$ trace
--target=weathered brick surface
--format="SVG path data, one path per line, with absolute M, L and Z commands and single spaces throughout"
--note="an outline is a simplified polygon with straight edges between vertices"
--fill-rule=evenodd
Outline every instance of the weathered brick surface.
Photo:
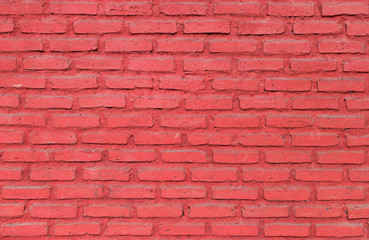
M 0 239 L 69 239 L 159 239 L 369 239 L 369 187 L 368 149 L 369 145 L 369 56 L 369 3 L 365 0 L 105 0 L 0 0 Z

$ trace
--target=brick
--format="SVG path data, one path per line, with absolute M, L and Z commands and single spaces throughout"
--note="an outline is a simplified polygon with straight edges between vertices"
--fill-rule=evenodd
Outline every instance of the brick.
M 170 224 L 160 225 L 159 228 L 159 234 L 165 236 L 204 236 L 205 234 L 205 224 L 203 223 L 198 223 L 200 224 L 194 223 L 189 224 L 187 223 L 180 223 L 178 224 Z
M 307 3 L 268 3 L 268 15 L 274 16 L 293 17 L 309 17 L 314 15 L 314 3 L 309 2 Z
M 18 21 L 18 26 L 21 32 L 24 33 L 48 34 L 65 33 L 67 29 L 67 22 L 66 20 L 62 20 L 51 18 L 45 18 L 47 19 L 37 20 L 23 20 Z
M 73 204 L 43 204 L 35 203 L 37 204 L 32 204 L 29 208 L 30 213 L 32 217 L 37 218 L 55 218 L 59 219 L 74 218 L 77 216 L 77 206 Z
M 347 144 L 349 147 L 362 146 L 368 146 L 369 144 L 369 136 L 367 135 L 358 136 L 350 135 L 346 135 L 346 138 Z
M 309 41 L 297 40 L 299 41 L 293 40 L 295 41 L 287 40 L 268 40 L 263 43 L 264 51 L 264 52 L 268 54 L 294 54 L 292 55 L 306 54 L 310 53 L 311 49 L 311 44 Z
M 1 94 L 0 97 L 0 107 L 9 107 L 13 108 L 18 107 L 19 103 L 19 95 Z M 4 116 L 11 116 L 9 115 L 2 115 Z M 15 116 L 17 115 L 12 115 Z M 4 117 L 6 118 L 8 117 Z
M 325 182 L 338 182 L 342 181 L 342 174 L 343 174 L 342 170 L 332 169 L 296 169 L 295 172 L 294 176 L 296 180 L 300 181 Z
M 33 51 L 42 51 L 43 49 L 43 44 L 42 40 L 38 39 L 17 39 L 14 38 L 10 39 L 1 39 L 0 42 L 0 52 L 20 52 L 24 51 L 26 52 Z
M 192 58 L 190 59 L 186 59 L 185 58 L 183 67 L 185 72 L 229 72 L 231 69 L 231 64 L 230 59 L 220 58 L 216 58 L 196 59 Z
M 3 219 L 4 217 L 7 218 L 20 217 L 22 216 L 24 212 L 25 204 L 19 203 L 15 203 L 13 204 L 0 204 L 0 215 Z
M 205 80 L 203 77 L 197 76 L 188 76 L 188 75 L 184 77 L 174 76 L 167 76 L 159 77 L 159 89 L 178 90 L 180 90 L 192 92 L 205 89 Z
M 230 32 L 230 24 L 228 21 L 218 20 L 213 20 L 201 21 L 197 20 L 199 21 L 186 21 L 184 24 L 184 31 L 183 29 L 184 34 L 201 34 L 205 33 L 210 34 L 214 34 L 218 33 L 229 34 Z
M 300 134 L 292 134 L 292 145 L 295 146 L 305 146 L 316 147 L 333 146 L 337 146 L 339 142 L 338 141 L 338 136 L 335 134 L 322 134 L 318 133 L 316 134 L 302 133 Z
M 355 205 L 353 206 L 348 206 L 348 219 L 359 219 L 368 218 L 369 216 L 369 210 L 367 206 L 365 205 Z
M 243 134 L 239 136 L 238 137 L 238 141 L 241 145 L 246 146 L 282 146 L 285 144 L 284 141 L 284 137 L 280 135 L 272 134 Z
M 130 16 L 141 15 L 139 16 L 146 15 L 151 15 L 152 13 L 152 4 L 149 2 L 111 2 L 109 3 L 104 3 L 103 6 L 105 15 L 112 16 Z
M 0 144 L 19 144 L 24 142 L 24 137 L 25 132 L 24 131 L 16 130 L 0 130 Z
M 103 217 L 115 218 L 126 217 L 130 217 L 130 209 L 129 207 L 124 205 L 108 204 L 90 204 L 90 205 L 83 207 L 83 216 L 88 217 L 98 218 Z
M 310 199 L 311 195 L 311 191 L 309 188 L 298 186 L 286 186 L 284 187 L 279 187 L 275 188 L 269 187 L 264 187 L 264 198 L 268 201 L 283 201 L 281 202 L 288 201 L 293 201 L 297 202 L 302 201 L 307 201 Z
M 0 169 L 0 180 L 21 180 L 22 174 L 22 168 L 16 167 L 18 168 L 12 167 L 14 168 L 8 167 L 3 167 L 1 168 Z M 1 216 L 1 212 L 0 210 L 0 214 Z
M 127 149 L 129 150 L 120 151 L 116 150 L 116 151 L 113 150 L 109 151 L 108 156 L 110 161 L 117 162 L 125 162 L 129 163 L 136 162 L 151 162 L 156 160 L 158 156 L 155 150 L 147 149 Z
M 146 186 L 142 186 L 136 185 L 138 186 L 132 185 L 126 185 L 122 186 L 109 186 L 109 196 L 110 198 L 119 199 L 154 199 L 155 197 L 155 188 L 145 185 Z
M 13 2 L 5 1 L 1 3 L 0 4 L 0 15 L 25 15 L 36 14 L 34 15 L 42 14 L 43 10 L 42 4 L 40 2 L 34 1 L 25 1 Z
M 111 116 L 107 117 L 107 126 L 111 128 L 128 127 L 152 127 L 154 123 L 153 120 L 153 116 L 150 114 L 129 114 L 125 115 L 119 115 Z
M 8 33 L 13 31 L 14 29 L 14 22 L 10 21 L 0 21 L 0 33 Z
M 65 131 L 59 132 L 61 131 L 51 131 L 42 130 L 38 131 L 34 131 L 30 133 L 29 140 L 31 144 L 44 144 L 48 145 L 59 144 L 76 144 L 77 140 L 76 136 L 73 132 Z
M 343 71 L 346 72 L 369 72 L 369 66 L 368 68 L 369 59 L 362 58 L 358 59 L 357 58 L 355 59 L 349 59 L 348 61 L 344 61 L 343 64 Z
M 240 96 L 239 98 L 240 104 L 240 108 L 244 110 L 245 109 L 286 109 L 288 106 L 288 101 L 286 98 L 276 97 L 260 96 L 250 97 L 246 97 Z
M 136 144 L 141 145 L 163 145 L 180 144 L 181 142 L 180 133 L 172 132 L 140 132 L 136 134 L 134 134 L 134 140 Z
M 231 40 L 215 39 L 209 41 L 210 46 L 209 51 L 213 53 L 243 53 L 254 52 L 256 51 L 258 46 L 258 42 L 257 41 L 247 40 Z
M 1 58 L 0 59 L 0 72 L 4 72 L 13 71 L 17 68 L 17 65 L 16 58 L 10 57 L 3 57 Z
M 286 223 L 269 223 L 265 225 L 264 233 L 265 231 L 265 236 L 274 237 L 306 237 L 310 235 L 310 230 L 311 224 L 306 224 Z
M 358 128 L 358 129 L 366 127 L 365 126 L 365 120 L 363 116 L 341 115 L 318 115 L 317 122 L 318 127 L 323 128 L 335 128 L 350 129 L 354 129 Z
M 258 84 L 258 80 L 255 78 L 238 78 L 225 77 L 221 78 L 217 78 L 213 80 L 212 84 L 212 88 L 216 90 L 232 90 L 251 91 L 257 91 L 259 88 Z
M 319 41 L 319 52 L 322 53 L 365 53 L 366 49 L 365 50 L 365 45 L 363 42 L 357 41 L 348 41 L 340 40 L 342 41 L 336 40 L 321 40 L 323 41 Z
M 322 16 L 328 16 L 347 15 L 351 15 L 368 14 L 369 10 L 367 4 L 363 2 L 352 2 L 332 3 L 327 2 L 322 4 Z
M 183 128 L 187 129 L 206 128 L 207 126 L 207 119 L 205 115 L 162 115 L 160 119 L 160 125 L 164 127 L 173 128 Z
M 118 57 L 81 57 L 83 58 L 79 58 L 75 59 L 76 69 L 87 70 L 117 70 L 121 69 L 122 65 L 122 58 Z
M 363 151 L 352 151 L 344 150 L 346 151 L 339 150 L 337 151 L 324 151 L 318 152 L 318 160 L 317 158 L 318 163 L 325 164 L 360 164 L 365 162 L 365 152 Z
M 79 90 L 80 89 L 90 89 L 97 88 L 97 76 L 87 75 L 81 76 L 83 75 L 78 75 L 76 76 L 68 76 L 52 77 L 49 79 L 51 86 L 52 89 L 70 90 L 73 89 Z
M 24 98 L 24 103 L 23 103 L 26 108 L 35 109 L 71 109 L 72 107 L 73 102 L 73 98 L 66 96 L 51 96 L 33 95 L 29 95 Z
M 7 185 L 2 188 L 2 197 L 5 199 L 16 199 L 20 200 L 33 199 L 48 199 L 50 196 L 50 187 L 48 186 L 23 186 L 25 185 L 11 186 Z
M 96 108 L 100 107 L 113 108 L 122 108 L 126 106 L 125 96 L 119 95 L 94 95 L 92 96 L 88 96 L 80 97 L 78 102 L 80 107 L 83 108 Z
M 364 92 L 365 90 L 365 84 L 363 80 L 362 79 L 354 78 L 350 78 L 344 77 L 346 78 L 326 78 L 318 79 L 317 83 L 318 85 L 318 91 L 321 92 Z
M 170 2 L 166 3 L 160 4 L 159 8 L 161 13 L 165 15 L 173 16 L 184 15 L 196 15 L 198 16 L 205 15 L 206 11 L 206 6 L 204 3 L 188 2 Z
M 237 169 L 235 168 L 225 168 L 214 167 L 210 168 L 192 168 L 191 171 L 191 181 L 196 182 L 233 182 L 237 180 Z
M 153 48 L 152 43 L 150 40 L 131 38 L 111 38 L 105 41 L 105 51 L 108 52 L 151 52 Z
M 82 21 L 75 21 L 73 27 L 75 33 L 78 34 L 99 34 L 116 33 L 120 32 L 122 29 L 122 22 L 117 20 L 110 20 L 90 21 L 86 21 L 80 20 Z
M 362 110 L 369 109 L 369 99 L 367 98 L 346 98 L 345 100 L 347 108 L 347 109 L 354 110 Z
M 48 232 L 47 227 L 47 223 L 45 222 L 28 222 L 26 223 L 23 222 L 19 223 L 5 223 L 1 224 L 0 229 L 3 237 L 27 237 L 42 236 L 46 236 Z
M 146 88 L 152 88 L 153 86 L 153 82 L 152 78 L 148 77 L 133 77 L 125 76 L 127 77 L 121 76 L 108 76 L 104 78 L 106 88 L 117 89 L 125 89 Z
M 311 152 L 305 151 L 290 151 L 286 150 L 280 151 L 282 150 L 276 151 L 269 151 L 265 150 L 264 153 L 266 162 L 271 163 L 276 163 L 280 164 L 287 163 L 308 163 L 312 162 L 312 156 Z
M 258 236 L 259 234 L 259 227 L 257 222 L 253 223 L 248 222 L 246 223 L 242 223 L 236 222 L 238 223 L 212 223 L 211 226 L 211 231 L 212 235 L 221 236 Z
M 86 199 L 101 198 L 103 195 L 103 190 L 102 186 L 96 185 L 83 185 L 76 184 L 72 185 L 60 185 L 56 186 L 56 198 L 59 199 Z
M 25 57 L 23 61 L 23 65 L 24 69 L 31 70 L 65 70 L 69 68 L 70 66 L 71 61 L 67 58 L 59 56 L 51 56 L 42 55 L 38 56 L 35 56 Z
M 321 237 L 334 237 L 338 238 L 343 237 L 358 237 L 363 236 L 363 227 L 362 223 L 352 223 L 344 222 L 342 223 L 321 224 L 316 224 L 315 227 L 315 232 L 316 236 Z
M 151 58 L 143 57 L 139 57 L 141 58 L 132 58 L 128 60 L 128 69 L 129 71 L 148 72 L 172 72 L 176 69 L 175 68 L 174 58 L 169 57 Z
M 365 193 L 363 188 L 359 187 L 317 187 L 316 192 L 317 190 L 317 200 L 324 201 L 328 201 L 347 200 L 363 200 L 365 197 Z
M 93 38 L 85 39 L 71 38 L 67 39 L 63 38 L 65 39 L 51 39 L 49 43 L 50 45 L 50 51 L 63 52 L 73 52 L 88 51 L 92 51 L 97 50 L 97 46 L 98 40 Z
M 284 217 L 288 217 L 289 215 L 289 208 L 286 206 L 262 205 L 258 205 L 260 206 L 246 206 L 242 208 L 242 216 L 246 218 L 273 218 L 277 217 L 279 218 Z
M 266 78 L 265 81 L 264 87 L 266 91 L 270 91 L 289 92 L 299 92 L 310 91 L 312 87 L 312 81 L 311 79 L 291 78 Z
M 57 14 L 77 14 L 96 15 L 97 13 L 97 3 L 89 2 L 58 2 L 52 1 L 50 4 L 50 13 Z
M 170 150 L 162 150 L 160 151 L 162 158 L 164 162 L 181 163 L 207 163 L 208 161 L 205 151 L 186 149 L 181 149 L 175 150 L 177 149 L 172 149 Z
M 187 134 L 187 139 L 189 143 L 189 145 L 223 145 L 221 146 L 229 145 L 233 145 L 234 143 L 233 136 L 234 135 L 222 133 L 224 134 L 215 134 L 197 133 L 189 133 L 191 134 Z
M 298 97 L 292 99 L 292 108 L 294 109 L 307 110 L 312 109 L 310 110 L 329 109 L 338 109 L 339 105 L 338 98 L 332 97 Z
M 175 21 L 166 21 L 154 20 L 150 20 L 148 21 L 136 21 L 129 23 L 129 32 L 132 34 L 173 34 L 177 32 L 177 22 Z
M 183 38 L 175 38 L 171 39 L 159 39 L 157 45 L 157 51 L 160 52 L 176 53 L 185 52 L 183 53 L 192 52 L 203 52 L 204 48 L 204 44 L 202 40 Z
M 281 34 L 285 32 L 285 26 L 284 22 L 276 20 L 275 21 L 257 20 L 253 21 L 245 22 L 240 22 L 239 25 L 238 31 L 238 35 L 266 35 Z
M 278 71 L 283 69 L 284 65 L 283 60 L 281 59 L 268 59 L 264 58 L 266 59 L 242 59 L 238 60 L 238 70 L 241 71 Z
M 266 126 L 270 127 L 285 128 L 299 128 L 308 127 L 313 125 L 313 120 L 311 116 L 309 115 L 284 114 L 280 114 L 278 115 L 271 115 L 266 117 Z
M 366 22 L 361 22 L 363 21 L 357 22 L 359 21 L 352 21 L 354 22 L 350 22 L 346 23 L 347 33 L 347 35 L 352 36 L 352 35 L 363 36 L 369 35 L 369 30 L 368 32 L 367 28 L 369 24 Z
M 204 187 L 190 186 L 176 186 L 174 187 L 161 187 L 160 191 L 161 195 L 162 198 L 167 199 L 184 199 L 195 198 L 193 199 L 201 198 L 205 198 L 206 196 L 206 190 Z
M 234 114 L 218 114 L 213 116 L 214 127 L 219 128 L 256 128 L 260 126 L 260 119 L 258 115 Z
M 365 168 L 360 168 L 362 169 L 353 169 L 349 170 L 349 177 L 350 181 L 357 182 L 365 182 L 369 181 L 369 177 L 368 172 L 369 174 L 369 169 Z
M 217 15 L 226 14 L 234 15 L 251 16 L 259 16 L 261 12 L 261 7 L 260 3 L 256 2 L 218 2 L 214 4 L 213 12 Z
M 328 71 L 335 71 L 337 68 L 337 63 L 335 60 L 323 59 L 292 59 L 291 62 L 291 71 L 296 72 L 309 72 Z
M 228 96 L 224 96 L 218 95 L 220 96 L 206 95 L 198 97 L 192 96 L 194 97 L 187 97 L 185 100 L 185 108 L 189 110 L 216 110 L 227 109 L 231 109 L 233 108 L 232 97 Z
M 44 166 L 46 167 L 32 167 L 29 173 L 29 178 L 34 181 L 65 181 L 74 180 L 75 178 L 75 172 L 76 168 L 74 167 L 57 167 L 59 168 L 53 167 L 48 167 Z
M 119 145 L 123 144 L 123 145 L 128 143 L 128 140 L 130 136 L 130 134 L 126 132 L 114 131 L 99 131 L 95 132 L 88 132 L 82 135 L 81 140 L 83 143 L 92 144 L 115 144 Z
M 98 222 L 88 222 L 82 221 L 84 222 L 79 221 L 81 222 L 65 222 L 67 223 L 60 222 L 56 223 L 54 227 L 54 235 L 59 236 L 82 236 L 87 234 L 88 235 L 99 235 L 101 232 L 101 224 Z
M 96 162 L 101 160 L 101 152 L 96 150 L 95 151 L 83 150 L 63 150 L 59 151 L 55 151 L 53 154 L 53 157 L 55 161 L 69 162 Z
M 235 206 L 230 204 L 198 204 L 194 205 L 190 205 L 189 210 L 189 217 L 192 218 L 220 218 L 231 217 L 235 217 Z
M 259 151 L 236 149 L 228 150 L 218 149 L 214 149 L 213 152 L 213 162 L 216 163 L 238 164 L 243 164 L 258 163 L 259 161 Z
M 323 218 L 321 219 L 327 218 L 331 218 L 340 217 L 342 214 L 342 207 L 332 206 L 318 206 L 313 205 L 311 206 L 299 206 L 295 207 L 294 212 L 295 210 L 295 216 L 298 218 Z
M 141 205 L 137 206 L 137 217 L 140 218 L 177 218 L 182 216 L 183 214 L 183 206 L 178 204 L 150 204 L 145 205 Z
M 45 162 L 49 161 L 49 155 L 47 151 L 34 150 L 24 149 L 20 150 L 16 150 L 12 149 L 14 150 L 3 150 L 2 152 L 1 159 L 5 162 Z
M 45 115 L 20 113 L 22 114 L 0 114 L 0 125 L 17 126 L 15 125 L 24 126 L 32 126 L 36 127 L 45 126 Z
M 243 180 L 243 181 L 247 182 L 251 181 L 264 182 L 274 182 L 289 181 L 290 177 L 290 170 L 286 169 L 277 169 L 257 168 L 253 168 L 247 167 L 249 168 L 243 168 L 242 172 Z
M 130 177 L 130 173 L 131 169 L 130 168 L 120 167 L 85 167 L 83 170 L 83 179 L 86 180 L 107 181 L 111 181 L 109 180 L 116 181 L 129 181 Z
M 257 200 L 259 196 L 257 188 L 243 187 L 215 187 L 213 188 L 212 189 L 212 197 L 213 199 L 226 200 L 224 199 L 233 200 Z
M 148 236 L 152 235 L 153 227 L 153 225 L 148 223 L 131 223 L 121 222 L 123 223 L 115 222 L 110 222 L 107 224 L 106 235 L 111 236 Z
M 342 25 L 339 23 L 335 21 L 321 21 L 312 20 L 308 21 L 300 22 L 293 24 L 293 33 L 296 34 L 336 34 L 340 33 L 343 29 Z
M 147 168 L 139 168 L 137 172 L 137 176 L 139 180 L 144 181 L 156 181 L 160 182 L 164 181 L 175 181 L 173 182 L 180 181 L 184 181 L 186 177 L 185 169 L 181 168 L 156 168 L 158 167 L 153 168 L 149 168 L 145 167 Z
M 55 128 L 88 128 L 99 127 L 99 121 L 100 119 L 98 115 L 83 115 L 79 114 L 77 115 L 55 115 L 51 117 L 52 125 Z

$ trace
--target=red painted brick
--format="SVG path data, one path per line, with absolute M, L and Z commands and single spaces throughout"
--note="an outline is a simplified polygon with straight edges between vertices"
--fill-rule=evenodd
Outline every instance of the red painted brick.
M 251 222 L 244 223 L 240 223 L 236 222 L 238 223 L 215 223 L 211 224 L 211 229 L 212 235 L 221 236 L 258 236 L 259 234 L 259 228 L 258 223 L 249 223 Z
M 369 12 L 369 9 L 367 5 L 363 2 L 352 2 L 332 3 L 326 2 L 322 4 L 322 15 L 325 16 L 349 15 L 353 15 L 366 14 L 366 16 Z
M 52 1 L 50 4 L 50 13 L 57 14 L 79 14 L 96 15 L 97 13 L 97 3 L 89 2 L 60 2 Z
M 230 23 L 226 21 L 220 20 L 209 20 L 207 21 L 186 21 L 184 24 L 184 28 L 183 32 L 186 34 L 190 34 L 209 33 L 207 34 L 221 33 L 225 34 L 230 33 Z
M 359 237 L 363 236 L 364 232 L 363 229 L 363 225 L 360 223 L 349 223 L 345 222 L 343 223 L 322 224 L 316 224 L 315 228 L 315 232 L 316 236 L 321 237 L 334 237 L 338 238 L 343 237 Z
M 269 223 L 265 225 L 265 236 L 274 237 L 306 237 L 310 235 L 310 224 L 305 224 L 285 223 Z
M 121 31 L 122 27 L 122 22 L 117 20 L 103 20 L 99 21 L 75 21 L 73 27 L 75 33 L 78 34 L 97 34 L 112 33 L 116 33 Z
M 238 32 L 239 35 L 266 35 L 281 34 L 285 32 L 285 25 L 283 21 L 279 21 L 277 20 L 275 21 L 257 20 L 256 21 L 242 22 L 239 23 L 239 27 Z
M 106 15 L 111 16 L 126 16 L 147 15 L 151 15 L 152 11 L 152 5 L 150 1 L 146 1 L 148 2 L 111 2 L 105 3 L 103 4 L 104 12 Z
M 308 3 L 268 3 L 268 15 L 276 16 L 293 17 L 300 17 L 307 16 L 305 17 L 313 16 L 314 14 L 314 3 L 310 2 L 306 2 Z
M 319 21 L 311 20 L 309 21 L 299 22 L 293 24 L 293 33 L 296 34 L 337 34 L 343 30 L 343 26 L 339 23 L 335 21 Z
M 132 34 L 173 34 L 177 32 L 177 22 L 172 20 L 166 21 L 154 20 L 151 20 L 147 21 L 135 21 L 130 23 L 129 26 L 129 32 Z
M 173 2 L 170 2 L 166 3 L 160 4 L 159 9 L 160 7 L 160 13 L 171 16 L 184 15 L 205 15 L 206 11 L 206 6 L 204 3 L 188 2 L 178 2 L 180 3 Z
M 217 15 L 224 14 L 238 15 L 247 16 L 256 16 L 260 15 L 261 11 L 261 7 L 260 3 L 256 2 L 218 2 L 214 4 L 213 12 Z

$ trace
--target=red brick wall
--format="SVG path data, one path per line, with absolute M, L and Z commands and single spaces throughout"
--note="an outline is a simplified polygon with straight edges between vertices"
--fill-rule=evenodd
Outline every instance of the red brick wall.
M 155 1 L 88 0 L 74 1 L 0 0 L 0 239 L 231 239 L 238 235 L 242 239 L 349 237 L 368 239 L 367 219 L 369 215 L 368 194 L 369 170 L 367 161 L 369 100 L 368 89 L 369 57 L 367 57 L 369 28 L 368 1 L 256 1 Z

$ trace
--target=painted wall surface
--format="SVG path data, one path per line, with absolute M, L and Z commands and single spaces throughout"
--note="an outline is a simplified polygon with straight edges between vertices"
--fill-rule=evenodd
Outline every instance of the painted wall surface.
M 368 121 L 369 113 L 368 1 L 270 0 L 237 1 L 217 0 L 202 1 L 118 0 L 0 0 L 0 239 L 287 239 L 305 238 L 310 239 L 369 239 L 369 170 L 367 150 L 369 145 Z

